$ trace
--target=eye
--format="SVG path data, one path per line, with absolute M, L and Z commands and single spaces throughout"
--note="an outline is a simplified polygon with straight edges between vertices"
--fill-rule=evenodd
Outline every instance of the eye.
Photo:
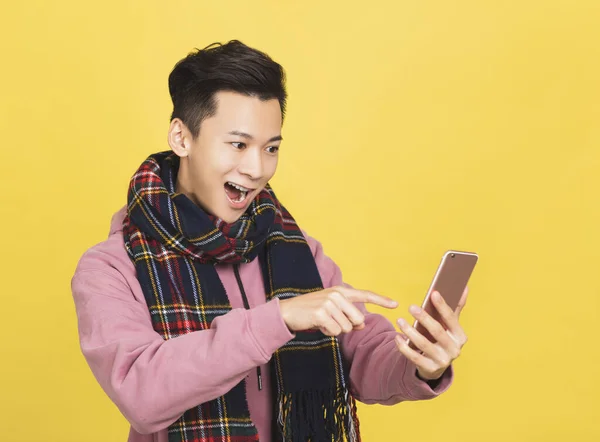
M 230 143 L 232 146 L 239 150 L 243 149 L 245 147 L 245 143 L 239 142 L 234 142 Z
M 271 153 L 277 153 L 279 150 L 279 146 L 269 146 L 267 149 L 268 152 Z

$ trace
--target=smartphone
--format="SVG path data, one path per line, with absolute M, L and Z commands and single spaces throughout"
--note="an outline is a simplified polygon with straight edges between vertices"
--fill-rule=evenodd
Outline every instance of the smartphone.
M 447 328 L 430 298 L 431 294 L 437 290 L 452 310 L 456 310 L 461 297 L 467 285 L 473 271 L 478 260 L 478 255 L 475 253 L 450 250 L 444 254 L 432 281 L 422 305 L 422 308 L 445 328 Z M 413 327 L 432 342 L 436 342 L 435 338 L 429 333 L 425 327 L 416 320 Z M 411 348 L 418 350 L 414 343 L 409 340 L 408 343 Z

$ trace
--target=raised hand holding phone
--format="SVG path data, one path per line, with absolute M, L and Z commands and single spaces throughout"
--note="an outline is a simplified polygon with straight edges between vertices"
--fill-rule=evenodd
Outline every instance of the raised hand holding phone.
M 443 257 L 422 306 L 411 305 L 409 311 L 415 319 L 414 326 L 409 325 L 407 321 L 401 318 L 397 321 L 402 333 L 395 338 L 399 351 L 415 364 L 419 376 L 426 380 L 438 379 L 459 355 L 467 340 L 466 334 L 459 322 L 460 315 L 466 303 L 468 294 L 467 284 L 478 258 L 477 254 L 464 252 L 449 251 Z

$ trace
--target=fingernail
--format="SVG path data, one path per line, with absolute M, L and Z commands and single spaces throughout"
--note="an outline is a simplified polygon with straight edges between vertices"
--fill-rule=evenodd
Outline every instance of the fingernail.
M 417 306 L 413 305 L 411 305 L 409 309 L 409 312 L 412 314 L 420 314 L 422 311 L 422 309 Z
M 439 292 L 435 291 L 435 293 L 434 291 L 432 295 L 434 300 L 435 301 L 440 301 L 441 296 Z
M 397 320 L 398 324 L 402 327 L 406 326 L 407 324 L 407 322 L 402 318 L 401 318 Z

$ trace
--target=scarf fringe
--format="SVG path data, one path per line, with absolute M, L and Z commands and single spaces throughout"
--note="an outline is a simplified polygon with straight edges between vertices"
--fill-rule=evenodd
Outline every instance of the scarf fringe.
M 285 394 L 278 399 L 279 408 L 278 419 L 279 429 L 284 442 L 360 442 L 359 422 L 357 415 L 356 402 L 347 389 L 339 389 L 333 388 L 328 390 L 316 391 L 302 391 Z

